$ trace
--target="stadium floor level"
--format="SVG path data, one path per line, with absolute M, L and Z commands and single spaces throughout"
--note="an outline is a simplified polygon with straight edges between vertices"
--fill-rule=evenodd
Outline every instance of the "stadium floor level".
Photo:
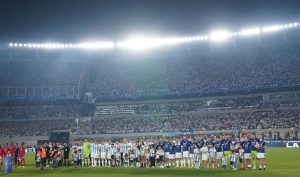
M 12 173 L 5 176 L 21 177 L 26 177 L 24 176 L 33 177 L 99 177 L 103 176 L 104 177 L 150 177 L 154 176 L 173 177 L 185 177 L 189 176 L 206 177 L 252 177 L 300 177 L 300 149 L 276 148 L 267 148 L 267 171 L 250 170 L 252 171 L 233 171 L 228 169 L 224 170 L 200 169 L 177 168 L 173 169 L 141 168 L 125 168 L 121 167 L 117 168 L 102 167 L 98 168 L 84 167 L 86 168 L 62 167 L 54 170 L 50 169 L 46 169 L 42 171 L 37 169 L 33 166 L 34 163 L 33 154 L 29 152 L 26 156 L 27 165 L 26 168 L 14 168 Z M 3 169 L 1 169 L 0 175 L 4 177 Z

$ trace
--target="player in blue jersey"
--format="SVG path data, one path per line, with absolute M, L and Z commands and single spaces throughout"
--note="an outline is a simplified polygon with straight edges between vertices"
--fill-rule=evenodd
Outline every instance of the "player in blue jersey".
M 244 153 L 245 167 L 248 167 L 246 168 L 251 169 L 251 158 L 252 160 L 251 151 L 251 142 L 248 138 L 247 136 L 244 137 L 245 139 L 243 143 Z
M 164 148 L 164 154 L 165 152 L 164 157 L 164 166 L 166 167 L 170 167 L 169 152 L 170 154 L 169 147 L 170 145 L 171 147 L 171 140 L 167 141 L 165 141 L 164 146 L 163 150 Z
M 262 135 L 259 135 L 257 145 L 256 144 L 257 152 L 257 157 L 259 165 L 259 170 L 262 170 L 262 166 L 265 171 L 266 169 L 266 159 L 265 155 L 266 143 L 263 139 Z
M 238 167 L 238 161 L 240 158 L 240 140 L 238 137 L 235 139 L 235 143 L 234 141 L 233 146 L 234 154 L 237 159 L 237 164 L 236 164 Z
M 169 161 L 170 165 L 169 166 L 175 167 L 175 156 L 176 150 L 175 152 L 176 142 L 174 141 L 172 142 L 171 140 L 171 144 L 168 146 L 169 150 L 168 149 L 169 153 Z
M 179 163 L 181 162 L 182 158 L 182 148 L 179 142 L 177 142 L 175 148 L 175 155 L 176 163 L 176 167 L 179 167 Z
M 229 162 L 229 157 L 231 153 L 232 144 L 231 140 L 230 140 L 228 135 L 226 135 L 222 142 L 223 150 L 223 155 L 227 158 L 227 162 Z
M 231 140 L 230 140 L 228 135 L 226 135 L 222 142 L 224 156 L 226 157 L 230 157 L 229 156 L 231 152 L 232 143 Z
M 217 167 L 219 168 L 221 167 L 221 163 L 223 155 L 223 152 L 222 141 L 219 136 L 216 138 L 215 144 L 216 154 L 216 159 Z
M 189 148 L 191 144 L 191 142 L 185 137 L 187 136 L 183 136 L 183 138 L 180 142 L 180 144 L 182 147 L 182 154 L 181 167 L 185 167 L 187 162 L 189 158 Z
M 256 145 L 258 141 L 258 139 L 255 134 L 252 134 L 250 139 L 251 145 L 251 151 L 252 161 L 252 165 L 253 169 L 256 169 L 257 153 Z

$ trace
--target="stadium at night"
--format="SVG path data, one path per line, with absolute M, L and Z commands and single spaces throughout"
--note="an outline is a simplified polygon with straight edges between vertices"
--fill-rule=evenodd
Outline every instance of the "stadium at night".
M 2 22 L 0 33 L 0 174 L 11 176 L 142 176 L 256 176 L 295 176 L 299 173 L 300 141 L 298 133 L 300 129 L 300 16 L 297 8 L 300 4 L 296 1 L 276 2 L 241 2 L 234 0 L 218 2 L 202 2 L 194 0 L 151 1 L 143 0 L 106 1 L 102 0 L 81 1 L 29 0 L 24 2 L 16 0 L 9 1 L 4 0 L 0 5 L 0 18 Z

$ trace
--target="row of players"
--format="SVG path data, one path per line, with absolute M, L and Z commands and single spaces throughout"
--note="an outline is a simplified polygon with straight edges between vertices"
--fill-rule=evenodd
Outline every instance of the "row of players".
M 256 169 L 256 162 L 258 161 L 260 170 L 266 169 L 266 162 L 265 153 L 266 143 L 263 139 L 262 135 L 259 135 L 258 138 L 254 135 L 244 135 L 238 138 L 233 139 L 230 136 L 206 138 L 200 137 L 188 138 L 184 136 L 175 140 L 167 139 L 161 139 L 157 142 L 151 141 L 147 141 L 143 139 L 140 141 L 130 141 L 124 140 L 120 142 L 109 142 L 85 141 L 82 146 L 72 146 L 72 153 L 75 166 L 90 166 L 94 167 L 99 166 L 120 166 L 153 167 L 193 167 L 197 168 L 201 167 L 206 168 L 225 168 L 230 164 L 232 169 L 236 170 L 238 166 L 242 169 Z
M 22 144 L 20 145 L 17 143 L 14 144 L 12 141 L 11 144 L 6 143 L 6 145 L 2 147 L 0 144 L 0 168 L 2 168 L 4 160 L 7 156 L 9 156 L 13 159 L 12 160 L 13 165 L 23 167 L 24 169 L 25 165 L 25 152 L 27 147 L 26 147 L 24 142 L 20 143 Z

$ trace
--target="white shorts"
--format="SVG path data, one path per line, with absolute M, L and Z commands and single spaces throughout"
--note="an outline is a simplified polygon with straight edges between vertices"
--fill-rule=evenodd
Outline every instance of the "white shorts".
M 170 160 L 174 160 L 175 158 L 175 154 L 169 154 L 168 157 Z
M 237 158 L 239 158 L 239 153 L 234 153 Z
M 208 159 L 208 154 L 202 154 L 202 161 L 207 161 Z
M 178 159 L 182 158 L 182 153 L 176 153 L 175 156 L 176 159 Z
M 265 153 L 257 153 L 257 158 L 260 159 L 264 159 L 265 157 Z
M 165 158 L 169 158 L 169 152 L 165 152 Z
M 95 154 L 93 153 L 91 153 L 91 158 L 95 158 Z
M 109 154 L 107 154 L 106 157 L 107 159 L 111 159 L 111 155 Z
M 189 154 L 190 159 L 191 158 L 194 158 L 194 154 Z
M 97 159 L 101 158 L 100 157 L 100 154 L 94 154 L 94 158 Z
M 244 159 L 252 159 L 251 153 L 244 153 Z
M 106 153 L 105 152 L 101 152 L 101 159 L 105 159 L 106 157 Z
M 223 152 L 217 152 L 217 159 L 220 160 L 221 160 L 223 156 Z
M 209 154 L 209 159 L 212 161 L 216 160 L 215 159 L 215 154 Z
M 183 158 L 188 158 L 189 156 L 189 151 L 183 151 L 182 155 L 183 153 L 182 157 L 183 155 Z

